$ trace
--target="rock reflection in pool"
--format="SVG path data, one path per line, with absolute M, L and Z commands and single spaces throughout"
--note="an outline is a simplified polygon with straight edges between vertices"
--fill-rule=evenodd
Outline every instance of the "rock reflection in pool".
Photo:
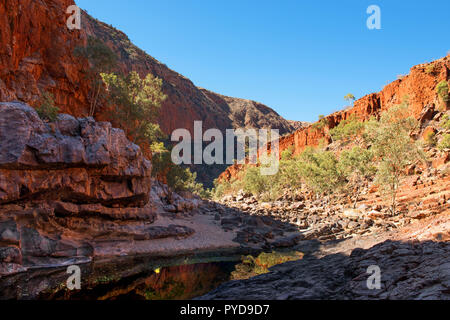
M 76 292 L 72 292 L 71 296 L 59 297 L 61 299 L 90 300 L 180 300 L 191 299 L 195 297 L 200 296 L 216 288 L 222 283 L 230 280 L 230 275 L 234 268 L 237 262 L 214 262 L 212 263 L 205 263 L 175 266 L 161 268 L 156 272 L 152 272 L 99 285 L 89 290 L 83 290 Z

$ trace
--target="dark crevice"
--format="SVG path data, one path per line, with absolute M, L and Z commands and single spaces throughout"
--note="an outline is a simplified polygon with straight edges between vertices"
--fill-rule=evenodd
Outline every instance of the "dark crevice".
M 143 207 L 149 202 L 149 196 L 146 194 L 141 194 L 128 197 L 112 199 L 110 200 L 101 200 L 97 198 L 87 196 L 83 194 L 77 193 L 68 188 L 60 189 L 49 189 L 42 191 L 31 193 L 29 189 L 25 186 L 22 186 L 20 190 L 20 198 L 12 200 L 0 201 L 0 205 L 15 204 L 20 204 L 32 201 L 61 201 L 80 205 L 83 204 L 100 204 L 106 207 L 111 208 Z

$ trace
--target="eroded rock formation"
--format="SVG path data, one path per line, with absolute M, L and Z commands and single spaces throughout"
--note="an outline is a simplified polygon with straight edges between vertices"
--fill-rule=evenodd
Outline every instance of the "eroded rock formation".
M 342 121 L 354 116 L 361 120 L 366 120 L 373 116 L 377 116 L 383 111 L 403 102 L 407 99 L 409 108 L 414 116 L 421 121 L 424 128 L 437 112 L 438 109 L 446 109 L 450 106 L 442 103 L 436 91 L 436 87 L 439 82 L 448 80 L 450 67 L 450 55 L 431 63 L 418 65 L 411 68 L 410 74 L 387 85 L 378 93 L 373 93 L 365 96 L 355 102 L 354 106 L 332 114 L 325 117 L 325 121 L 326 125 L 322 128 L 318 128 L 312 125 L 302 128 L 291 134 L 280 138 L 279 144 L 280 150 L 280 155 L 283 150 L 291 148 L 294 154 L 299 154 L 308 146 L 318 146 L 322 139 L 329 141 L 329 130 L 335 127 Z M 236 175 L 241 169 L 241 165 L 231 165 L 219 178 L 229 180 Z M 433 72 L 428 71 L 431 64 L 433 67 Z
M 100 241 L 119 242 L 141 241 L 171 237 L 181 237 L 191 235 L 194 231 L 186 227 L 173 225 L 153 226 L 157 215 L 149 204 L 151 184 L 151 163 L 145 159 L 139 147 L 128 141 L 123 131 L 111 127 L 111 123 L 97 122 L 90 118 L 78 119 L 62 113 L 54 123 L 44 123 L 33 108 L 21 103 L 0 103 L 0 275 L 7 275 L 33 268 L 63 265 L 70 262 L 91 260 Z
M 88 117 L 90 84 L 85 77 L 87 62 L 73 55 L 75 48 L 86 45 L 88 36 L 94 36 L 105 42 L 118 56 L 117 69 L 123 72 L 136 71 L 144 78 L 149 72 L 163 80 L 163 91 L 168 97 L 161 107 L 161 113 L 158 120 L 163 131 L 167 134 L 178 128 L 185 128 L 193 132 L 194 121 L 202 121 L 204 129 L 215 128 L 223 130 L 239 127 L 250 127 L 254 128 L 269 127 L 280 130 L 280 134 L 286 134 L 294 131 L 299 124 L 286 121 L 273 110 L 262 104 L 242 99 L 224 97 L 209 91 L 196 87 L 190 80 L 167 67 L 134 45 L 124 33 L 82 12 L 81 30 L 69 30 L 65 24 L 69 16 L 66 12 L 67 8 L 75 3 L 73 0 L 1 0 L 0 5 L 0 101 L 9 101 L 20 100 L 36 108 L 43 91 L 50 91 L 55 97 L 55 102 L 60 111 L 76 117 Z M 202 182 L 209 184 L 221 173 L 209 166 L 194 166 Z M 97 120 L 109 121 L 106 102 L 101 100 L 94 116 Z

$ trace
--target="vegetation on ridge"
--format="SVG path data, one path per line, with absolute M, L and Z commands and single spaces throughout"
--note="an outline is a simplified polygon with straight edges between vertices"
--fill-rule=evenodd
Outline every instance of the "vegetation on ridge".
M 163 143 L 166 138 L 158 124 L 161 105 L 167 97 L 162 90 L 163 81 L 149 73 L 142 79 L 138 73 L 134 71 L 124 74 L 113 71 L 117 69 L 117 58 L 114 52 L 98 38 L 89 37 L 86 47 L 76 47 L 74 54 L 79 57 L 85 58 L 89 63 L 89 67 L 86 72 L 86 78 L 91 84 L 89 116 L 94 116 L 100 101 L 104 101 L 108 107 L 107 117 L 115 127 L 123 129 L 131 140 L 145 150 L 149 150 L 152 154 L 153 168 L 152 172 L 153 176 L 166 181 L 171 188 L 177 191 L 189 191 L 206 198 L 209 194 L 203 189 L 203 185 L 196 182 L 196 174 L 192 173 L 189 169 L 174 165 L 171 161 L 169 149 Z
M 382 113 L 379 120 L 373 118 L 365 122 L 360 121 L 354 117 L 344 120 L 336 127 L 330 131 L 331 136 L 344 147 L 351 142 L 351 146 L 339 153 L 329 150 L 328 146 L 312 148 L 308 147 L 299 155 L 293 155 L 291 150 L 286 150 L 282 153 L 278 174 L 271 176 L 262 176 L 258 167 L 252 166 L 246 166 L 239 176 L 229 182 L 225 181 L 215 181 L 214 196 L 218 198 L 230 192 L 234 193 L 241 189 L 254 195 L 262 201 L 277 200 L 285 190 L 302 190 L 306 188 L 317 195 L 326 196 L 337 192 L 346 191 L 353 194 L 355 203 L 358 199 L 360 191 L 367 181 L 374 181 L 390 198 L 392 215 L 396 213 L 396 196 L 401 177 L 405 175 L 408 167 L 425 159 L 421 146 L 411 137 L 418 128 L 418 122 L 410 114 L 408 107 L 408 100 L 406 99 L 401 105 L 395 106 Z
M 117 62 L 117 57 L 113 51 L 104 43 L 100 39 L 90 36 L 89 35 L 86 47 L 76 47 L 74 51 L 75 56 L 86 59 L 90 66 L 85 70 L 86 74 L 86 79 L 90 84 L 90 90 L 88 98 L 90 104 L 88 116 L 94 117 L 96 109 L 101 99 L 105 99 L 105 93 L 103 81 L 101 75 L 103 73 L 107 73 L 111 72 L 115 69 Z
M 44 91 L 42 94 L 38 107 L 36 107 L 36 111 L 41 119 L 45 121 L 53 122 L 57 120 L 58 115 L 59 111 L 59 108 L 55 106 L 54 100 L 54 96 L 51 92 Z
M 303 258 L 303 253 L 295 251 L 283 252 L 274 252 L 268 253 L 264 252 L 256 257 L 250 256 L 252 255 L 242 257 L 242 263 L 236 265 L 235 270 L 231 274 L 231 280 L 237 280 L 248 279 L 255 276 L 263 274 L 268 273 L 270 268 L 276 265 L 284 263 L 290 261 L 294 261 L 299 260 Z

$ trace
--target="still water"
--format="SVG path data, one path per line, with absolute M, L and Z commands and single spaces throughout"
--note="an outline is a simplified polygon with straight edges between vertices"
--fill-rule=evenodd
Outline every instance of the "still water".
M 39 299 L 50 300 L 180 300 L 191 299 L 205 294 L 216 288 L 221 284 L 230 280 L 230 275 L 235 269 L 236 262 L 212 262 L 208 263 L 204 263 L 166 267 L 120 279 L 99 279 L 98 284 L 92 288 L 75 291 L 63 290 L 49 294 L 41 295 Z

